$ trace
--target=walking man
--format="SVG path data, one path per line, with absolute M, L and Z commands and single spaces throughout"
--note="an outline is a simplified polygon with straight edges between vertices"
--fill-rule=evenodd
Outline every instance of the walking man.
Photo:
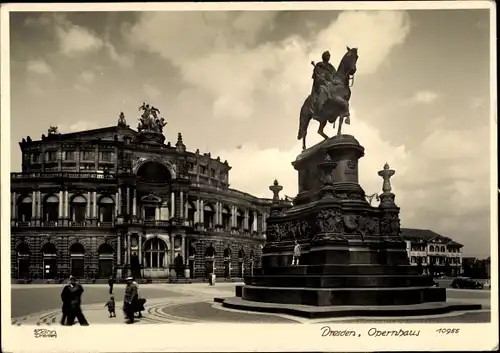
M 72 326 L 76 318 L 81 326 L 87 326 L 88 323 L 81 309 L 81 297 L 84 291 L 83 287 L 78 283 L 77 284 L 76 279 L 73 275 L 69 277 L 70 283 L 65 286 L 61 294 L 61 298 L 63 299 L 63 308 L 66 304 L 67 321 L 65 325 Z M 65 318 L 63 312 L 63 320 Z
M 125 280 L 127 281 L 127 285 L 125 289 L 124 304 L 123 310 L 128 323 L 130 324 L 134 323 L 134 317 L 135 307 L 136 301 L 138 297 L 138 289 L 132 277 L 129 277 Z
M 108 281 L 109 289 L 109 293 L 110 295 L 113 294 L 113 288 L 115 281 L 113 277 L 114 276 L 110 276 L 110 277 Z
M 298 240 L 295 240 L 295 244 L 293 252 L 292 265 L 299 265 L 299 259 L 301 255 L 301 248 L 297 241 Z

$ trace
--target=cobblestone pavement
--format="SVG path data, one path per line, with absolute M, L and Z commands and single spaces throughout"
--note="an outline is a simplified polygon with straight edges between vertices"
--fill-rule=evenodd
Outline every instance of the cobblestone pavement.
M 234 296 L 234 283 L 219 283 L 214 286 L 200 283 L 198 284 L 152 284 L 140 286 L 141 296 L 147 298 L 146 309 L 142 318 L 137 321 L 138 325 L 149 324 L 155 324 L 222 323 L 234 322 L 243 323 L 380 323 L 465 323 L 490 322 L 490 314 L 489 307 L 490 303 L 489 292 L 448 290 L 449 301 L 483 304 L 483 310 L 470 312 L 457 312 L 436 316 L 390 318 L 357 317 L 349 318 L 317 319 L 313 320 L 279 314 L 266 314 L 241 311 L 225 308 L 220 304 L 213 301 L 213 297 L 227 297 Z M 13 315 L 12 324 L 17 325 L 28 325 L 49 326 L 58 325 L 61 317 L 59 294 L 62 286 L 58 285 L 25 285 L 18 287 L 12 286 L 13 298 L 12 302 L 25 307 L 15 309 L 11 311 L 23 314 Z M 117 318 L 109 318 L 104 304 L 108 297 L 107 285 L 85 285 L 83 312 L 90 324 L 120 324 L 125 322 L 122 310 L 122 302 L 124 287 L 119 285 L 115 287 L 116 311 Z M 53 306 L 47 311 L 48 304 Z M 18 291 L 23 291 L 21 297 Z M 28 308 L 31 312 L 27 313 Z

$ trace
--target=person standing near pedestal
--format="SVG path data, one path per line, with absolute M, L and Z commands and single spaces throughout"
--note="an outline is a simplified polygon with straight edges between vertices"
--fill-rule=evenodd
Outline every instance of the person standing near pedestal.
M 297 241 L 298 240 L 295 240 L 295 244 L 293 252 L 292 265 L 299 265 L 299 261 L 301 254 L 301 248 Z

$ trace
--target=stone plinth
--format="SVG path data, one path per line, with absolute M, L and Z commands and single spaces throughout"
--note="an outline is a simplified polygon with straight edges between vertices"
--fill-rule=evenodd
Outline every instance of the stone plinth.
M 147 130 L 143 130 L 139 132 L 138 136 L 138 140 L 143 143 L 150 144 L 163 144 L 165 140 L 165 136 L 160 132 Z
M 284 204 L 277 195 L 282 188 L 276 180 L 270 188 L 274 192 L 273 203 L 267 223 L 267 242 L 263 249 L 262 268 L 254 271 L 253 275 L 244 277 L 245 285 L 237 291 L 237 299 L 219 300 L 228 307 L 259 311 L 296 313 L 305 317 L 319 311 L 315 308 L 324 307 L 320 315 L 342 316 L 362 311 L 367 315 L 402 311 L 417 315 L 421 313 L 418 308 L 430 313 L 439 313 L 458 309 L 446 304 L 446 289 L 434 287 L 432 277 L 420 275 L 416 267 L 409 265 L 405 243 L 400 236 L 399 209 L 395 203 L 395 195 L 391 193 L 390 179 L 395 173 L 387 164 L 379 174 L 384 180 L 381 202 L 377 208 L 366 202 L 365 193 L 358 180 L 358 161 L 364 154 L 364 149 L 354 137 L 349 135 L 339 135 L 324 141 L 302 152 L 292 164 L 299 174 L 299 192 L 292 205 Z M 295 240 L 301 245 L 300 265 L 291 266 Z M 379 310 L 365 310 L 369 307 L 377 307 Z M 481 306 L 467 306 L 467 309 L 477 308 Z

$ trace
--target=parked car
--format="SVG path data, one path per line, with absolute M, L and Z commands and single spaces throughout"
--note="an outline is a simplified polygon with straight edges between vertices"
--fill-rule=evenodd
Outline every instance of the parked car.
M 471 279 L 462 277 L 463 278 L 455 278 L 450 286 L 453 288 L 462 289 L 483 289 L 484 287 L 483 283 L 478 282 Z

